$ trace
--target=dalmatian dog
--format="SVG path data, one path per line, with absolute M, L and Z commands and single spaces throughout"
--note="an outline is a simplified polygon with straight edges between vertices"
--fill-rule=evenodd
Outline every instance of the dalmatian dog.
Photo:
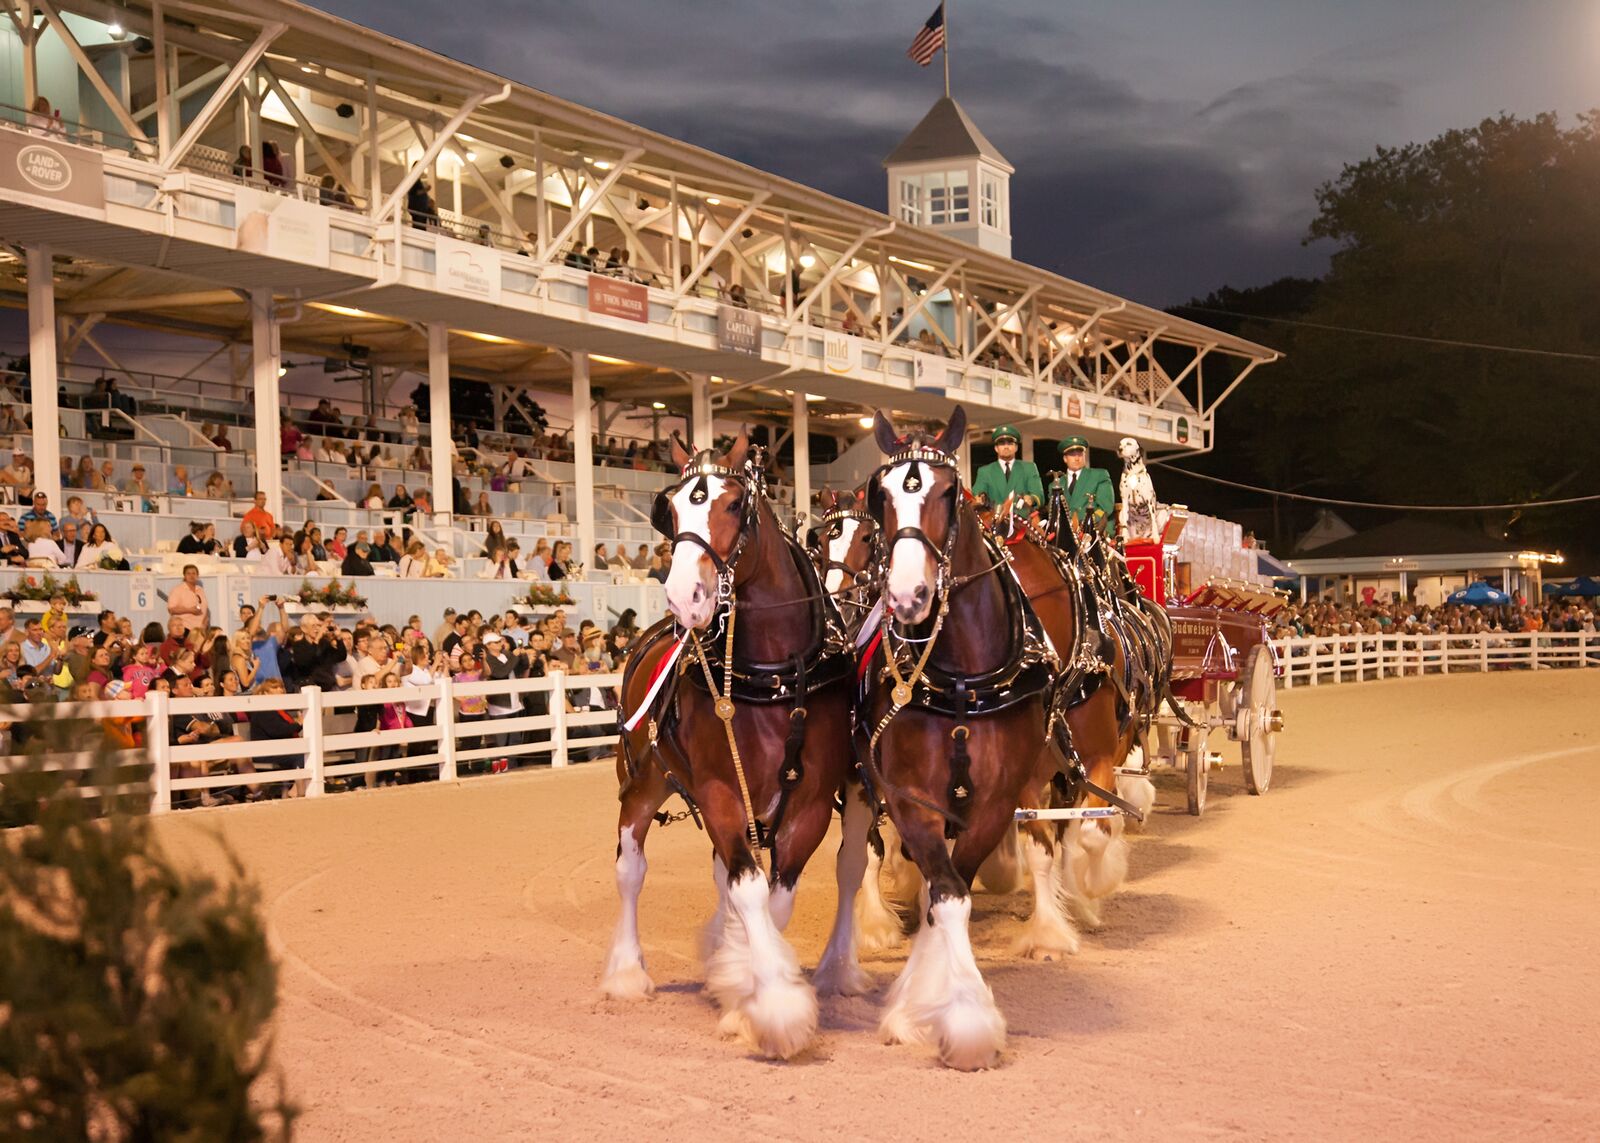
M 1141 445 L 1134 438 L 1125 437 L 1120 440 L 1117 451 L 1123 463 L 1123 469 L 1119 483 L 1119 525 L 1123 540 L 1150 538 L 1158 536 L 1157 503 L 1154 488 L 1143 457 Z

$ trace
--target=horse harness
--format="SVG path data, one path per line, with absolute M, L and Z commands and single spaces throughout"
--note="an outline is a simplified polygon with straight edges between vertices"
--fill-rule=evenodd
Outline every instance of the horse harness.
M 808 724 L 807 698 L 848 678 L 853 665 L 841 618 L 823 588 L 814 563 L 794 539 L 779 531 L 806 591 L 800 597 L 774 604 L 740 605 L 733 580 L 738 562 L 759 522 L 760 477 L 749 464 L 742 472 L 716 462 L 703 452 L 683 468 L 678 484 L 657 494 L 651 524 L 674 543 L 689 541 L 708 553 L 717 571 L 717 607 L 721 639 L 701 640 L 697 630 L 678 636 L 688 643 L 655 705 L 661 716 L 648 719 L 651 755 L 670 787 L 688 806 L 686 813 L 703 829 L 698 808 L 683 779 L 671 771 L 658 746 L 661 736 L 673 732 L 682 719 L 682 678 L 709 696 L 725 732 L 746 813 L 749 838 L 759 865 L 763 848 L 772 848 L 792 794 L 804 778 L 803 750 Z M 764 822 L 756 815 L 732 723 L 740 703 L 759 705 L 793 703 L 779 774 L 780 797 L 769 822 Z M 698 534 L 674 531 L 670 497 L 694 480 L 692 495 L 708 496 L 707 476 L 735 481 L 743 488 L 740 532 L 732 551 L 724 560 Z M 736 626 L 740 611 L 794 606 L 809 603 L 810 632 L 804 649 L 781 663 L 741 661 L 733 649 Z M 646 660 L 648 647 L 672 637 L 678 625 L 668 616 L 640 638 L 637 662 Z M 638 772 L 625 732 L 621 740 L 630 777 Z M 658 813 L 655 819 L 665 826 L 685 815 Z
M 950 733 L 951 747 L 946 809 L 899 788 L 897 795 L 945 818 L 947 837 L 954 837 L 966 828 L 965 812 L 973 798 L 969 752 L 970 720 L 1000 713 L 1049 692 L 1055 675 L 1042 626 L 1013 574 L 998 577 L 1006 605 L 1009 654 L 1000 666 L 979 676 L 965 676 L 942 670 L 930 658 L 943 627 L 952 593 L 1010 564 L 1009 552 L 989 534 L 982 535 L 984 550 L 992 562 L 977 572 L 957 576 L 951 567 L 960 533 L 962 481 L 953 456 L 929 445 L 911 444 L 892 454 L 868 483 L 868 500 L 875 520 L 882 511 L 882 475 L 907 462 L 914 466 L 905 483 L 909 491 L 920 476 L 915 465 L 950 468 L 954 473 L 957 503 L 942 547 L 934 545 L 921 526 L 904 525 L 886 542 L 883 551 L 888 554 L 902 538 L 917 541 L 933 555 L 936 569 L 935 614 L 925 638 L 898 634 L 886 609 L 878 636 L 866 647 L 860 669 L 863 692 L 873 679 L 889 684 L 890 707 L 868 734 L 864 777 L 872 796 L 880 802 L 890 787 L 877 761 L 880 738 L 900 711 L 908 708 L 959 721 Z M 922 643 L 920 654 L 911 648 Z

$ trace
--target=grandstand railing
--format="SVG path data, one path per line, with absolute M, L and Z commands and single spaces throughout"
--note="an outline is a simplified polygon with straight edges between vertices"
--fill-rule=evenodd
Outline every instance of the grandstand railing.
M 1391 634 L 1285 638 L 1271 641 L 1281 670 L 1282 686 L 1289 688 L 1450 673 L 1600 667 L 1600 633 L 1531 632 L 1527 633 L 1488 632 L 1469 634 Z
M 227 697 L 177 698 L 155 691 L 139 699 L 0 707 L 0 718 L 19 722 L 46 711 L 51 719 L 144 721 L 145 751 L 121 751 L 108 759 L 119 766 L 145 762 L 150 768 L 151 812 L 171 811 L 175 794 L 219 789 L 258 789 L 303 784 L 303 796 L 316 798 L 330 792 L 327 781 L 382 772 L 422 771 L 445 782 L 468 776 L 472 763 L 503 759 L 567 767 L 574 751 L 597 749 L 610 755 L 618 738 L 618 711 L 604 704 L 604 694 L 614 694 L 621 682 L 620 674 L 573 675 L 562 671 L 542 678 L 458 683 L 446 677 L 428 686 L 328 692 L 310 686 L 294 694 Z M 236 726 L 236 716 L 262 711 L 285 711 L 304 718 L 300 736 L 286 739 L 250 740 L 243 722 L 244 738 L 191 745 L 173 745 L 172 727 L 199 716 L 216 722 L 226 733 Z M 361 707 L 388 703 L 417 704 L 429 703 L 433 725 L 356 733 L 355 712 Z M 462 720 L 456 705 L 464 698 L 510 696 L 519 707 L 523 694 L 547 694 L 549 713 Z M 48 769 L 88 773 L 105 758 L 85 751 L 42 756 L 37 763 Z M 515 745 L 494 744 L 490 739 L 517 733 L 528 739 Z M 245 774 L 232 765 L 242 761 L 274 767 Z M 591 709 L 567 709 L 569 702 L 598 696 L 602 704 L 581 703 Z M 208 771 L 197 776 L 180 776 L 180 768 Z M 8 768 L 18 759 L 0 756 L 0 767 Z M 378 757 L 396 747 L 403 751 L 396 757 Z M 425 749 L 415 754 L 406 753 L 418 743 Z M 101 793 L 85 784 L 84 795 Z

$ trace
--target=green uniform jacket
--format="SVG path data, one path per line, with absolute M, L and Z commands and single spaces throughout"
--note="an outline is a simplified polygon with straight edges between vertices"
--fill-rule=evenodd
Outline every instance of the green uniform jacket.
M 1116 502 L 1112 483 L 1107 469 L 1087 467 L 1078 473 L 1077 479 L 1068 494 L 1066 484 L 1068 473 L 1053 474 L 1053 485 L 1059 483 L 1067 497 L 1068 508 L 1081 527 L 1088 528 L 1091 522 L 1085 518 L 1090 512 L 1091 494 L 1093 499 L 1093 525 L 1103 531 L 1108 527 Z
M 999 461 L 986 464 L 978 470 L 972 488 L 973 496 L 986 496 L 991 504 L 997 507 L 1013 494 L 1032 496 L 1036 503 L 1042 503 L 1044 498 L 1042 481 L 1036 463 L 1018 460 L 1013 462 L 1010 475 L 1008 480 Z

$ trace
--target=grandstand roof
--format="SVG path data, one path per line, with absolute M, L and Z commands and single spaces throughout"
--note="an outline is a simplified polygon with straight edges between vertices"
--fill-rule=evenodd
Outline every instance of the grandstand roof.
M 183 15 L 199 29 L 191 37 L 229 37 L 247 46 L 267 23 L 281 22 L 285 27 L 272 42 L 267 57 L 286 57 L 304 66 L 354 77 L 370 76 L 418 103 L 415 116 L 453 96 L 507 91 L 507 98 L 473 115 L 469 130 L 489 144 L 530 159 L 535 132 L 548 144 L 595 140 L 613 144 L 618 154 L 637 147 L 644 152 L 638 163 L 670 171 L 703 191 L 766 192 L 766 207 L 793 211 L 855 231 L 891 223 L 887 215 L 569 101 L 292 0 L 184 0 Z M 1254 360 L 1271 361 L 1279 355 L 1269 348 L 928 230 L 897 222 L 896 239 L 935 263 L 964 259 L 970 274 L 1010 284 L 1041 287 L 1092 311 L 1110 305 L 1121 307 L 1101 319 L 1099 327 L 1139 342 L 1158 327 L 1164 340 L 1214 349 Z M 111 4 L 103 0 L 64 0 L 62 10 L 83 12 L 97 19 L 117 19 L 138 35 L 148 23 L 148 3 Z M 349 83 L 347 95 L 358 105 L 366 97 L 362 87 Z M 323 91 L 339 87 L 339 81 L 318 79 Z M 929 117 L 948 115 L 936 104 Z M 169 42 L 183 39 L 169 32 Z

